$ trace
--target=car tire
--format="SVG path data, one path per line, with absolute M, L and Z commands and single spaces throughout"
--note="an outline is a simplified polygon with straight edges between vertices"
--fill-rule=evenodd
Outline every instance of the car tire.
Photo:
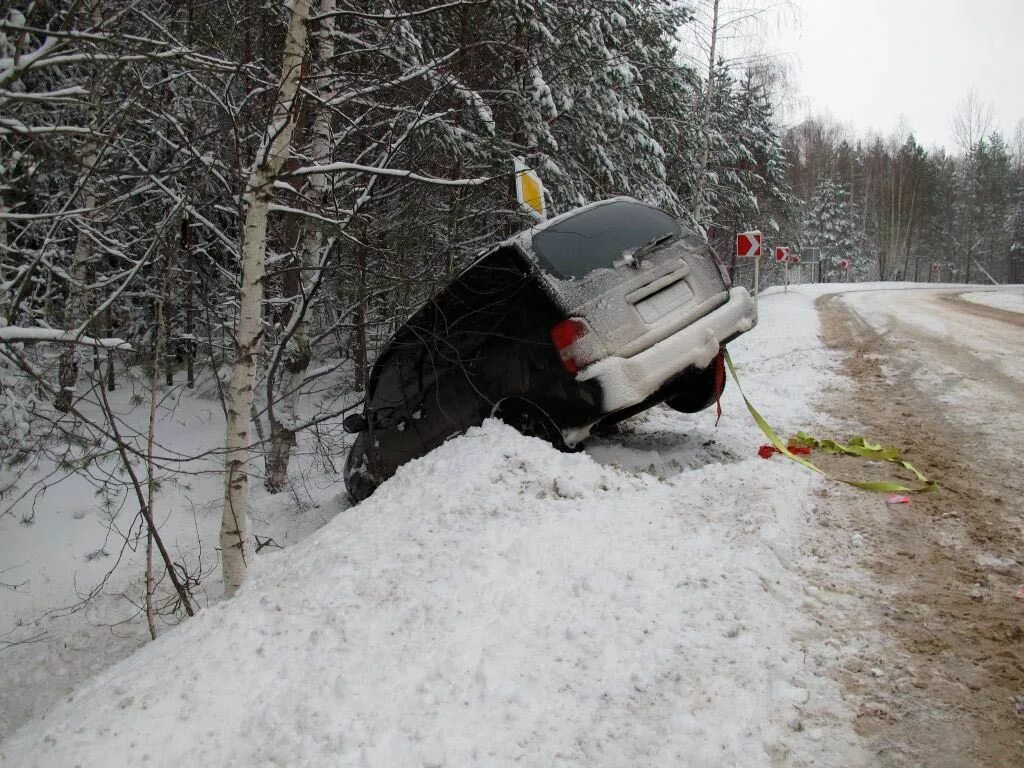
M 562 452 L 572 452 L 576 449 L 572 449 L 566 444 L 560 429 L 551 417 L 542 409 L 530 401 L 518 398 L 509 398 L 499 402 L 492 411 L 492 416 L 512 427 L 525 436 L 538 438 L 547 442 Z
M 665 404 L 677 411 L 685 413 L 696 413 L 711 406 L 720 398 L 725 386 L 725 380 L 724 359 L 720 353 L 715 359 L 711 365 L 704 369 L 697 372 L 691 376 L 687 376 L 681 384 L 677 394 L 665 400 Z
M 367 450 L 365 432 L 357 437 L 350 450 L 346 459 L 343 476 L 347 493 L 352 504 L 356 504 L 368 498 L 379 486 L 365 470 L 356 469 L 357 467 L 369 465 L 369 458 Z

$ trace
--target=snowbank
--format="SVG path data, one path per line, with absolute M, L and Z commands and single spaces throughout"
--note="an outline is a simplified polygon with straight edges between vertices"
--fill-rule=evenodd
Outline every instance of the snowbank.
M 800 724 L 809 695 L 802 654 L 784 617 L 797 611 L 801 592 L 792 540 L 806 503 L 792 493 L 812 479 L 786 471 L 746 480 L 720 464 L 662 481 L 597 464 L 588 455 L 563 455 L 494 421 L 406 466 L 365 503 L 344 513 L 301 545 L 267 559 L 236 600 L 215 606 L 93 680 L 44 718 L 15 733 L 0 749 L 5 765 L 511 765 L 762 765 L 814 743 Z
M 1014 312 L 1024 313 L 1024 290 L 1018 291 L 997 291 L 975 292 L 962 294 L 961 298 L 974 303 Z

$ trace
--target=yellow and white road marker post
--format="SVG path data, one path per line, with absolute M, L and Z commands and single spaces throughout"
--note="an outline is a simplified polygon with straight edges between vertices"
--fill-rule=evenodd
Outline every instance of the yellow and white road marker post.
M 516 157 L 514 163 L 517 201 L 536 218 L 541 221 L 546 220 L 547 217 L 543 183 L 537 173 L 528 166 L 523 159 Z

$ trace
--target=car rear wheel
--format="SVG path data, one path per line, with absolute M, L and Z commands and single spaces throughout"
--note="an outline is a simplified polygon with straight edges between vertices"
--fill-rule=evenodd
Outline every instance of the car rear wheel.
M 677 411 L 685 413 L 695 413 L 711 406 L 720 398 L 725 386 L 725 368 L 723 355 L 719 353 L 710 366 L 689 376 L 684 377 L 676 394 L 665 400 L 666 405 Z
M 546 412 L 538 406 L 530 401 L 516 398 L 509 398 L 498 403 L 493 410 L 492 415 L 526 436 L 539 438 L 549 443 L 559 450 L 565 452 L 573 451 L 566 444 L 560 429 Z
M 378 485 L 369 474 L 369 460 L 366 433 L 361 433 L 356 439 L 352 446 L 346 459 L 344 470 L 344 481 L 350 501 L 354 504 L 358 503 L 369 497 L 376 489 Z

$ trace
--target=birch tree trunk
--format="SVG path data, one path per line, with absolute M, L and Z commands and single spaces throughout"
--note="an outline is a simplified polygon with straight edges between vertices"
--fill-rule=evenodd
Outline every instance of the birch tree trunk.
M 705 207 L 705 192 L 710 151 L 710 125 L 715 92 L 715 60 L 719 27 L 719 12 L 720 0 L 713 0 L 710 30 L 707 85 L 704 103 L 701 130 L 702 136 L 701 151 L 697 171 L 696 184 L 691 201 L 691 215 L 695 221 L 703 227 L 703 214 Z
M 282 60 L 282 77 L 280 91 L 260 148 L 256 154 L 243 200 L 246 209 L 241 248 L 242 270 L 238 321 L 235 334 L 235 357 L 227 398 L 226 467 L 225 489 L 220 540 L 225 596 L 231 597 L 244 582 L 248 565 L 254 554 L 247 518 L 247 504 L 249 488 L 249 466 L 255 362 L 262 331 L 262 302 L 265 267 L 267 220 L 274 182 L 286 157 L 294 132 L 296 100 L 306 39 L 306 26 L 309 14 L 309 0 L 293 0 Z
M 298 404 L 301 386 L 312 360 L 313 350 L 306 331 L 306 315 L 312 293 L 319 284 L 318 257 L 324 246 L 322 225 L 312 224 L 305 227 L 301 241 L 298 286 L 299 290 L 293 301 L 292 317 L 288 327 L 292 332 L 279 362 L 283 369 L 276 392 L 268 390 L 268 413 L 271 430 L 270 457 L 267 464 L 266 488 L 274 494 L 283 489 L 287 481 L 291 451 L 296 441 L 296 427 L 299 423 Z M 329 15 L 335 10 L 335 0 L 320 0 L 319 11 L 322 19 L 318 37 L 318 75 L 326 75 L 334 55 L 334 17 Z M 320 108 L 314 115 L 309 157 L 316 163 L 323 163 L 329 160 L 331 145 L 330 111 Z M 319 205 L 327 203 L 328 179 L 325 174 L 314 174 L 310 179 L 310 198 Z
M 93 246 L 86 231 L 81 226 L 78 231 L 76 244 L 71 267 L 65 329 L 71 331 L 83 326 L 89 318 L 90 310 L 87 284 L 93 257 Z M 79 345 L 70 343 L 60 356 L 58 372 L 58 391 L 53 407 L 64 414 L 71 411 L 79 373 Z M 92 210 L 96 208 L 95 184 L 92 178 L 99 155 L 99 143 L 94 134 L 87 141 L 84 148 L 82 182 L 84 193 L 83 205 L 87 212 L 82 215 L 87 223 Z M 95 0 L 91 5 L 90 15 L 93 25 L 98 28 L 102 25 L 102 15 L 99 0 Z M 99 105 L 93 95 L 91 105 L 92 116 L 90 120 L 90 128 L 95 132 L 97 128 Z

